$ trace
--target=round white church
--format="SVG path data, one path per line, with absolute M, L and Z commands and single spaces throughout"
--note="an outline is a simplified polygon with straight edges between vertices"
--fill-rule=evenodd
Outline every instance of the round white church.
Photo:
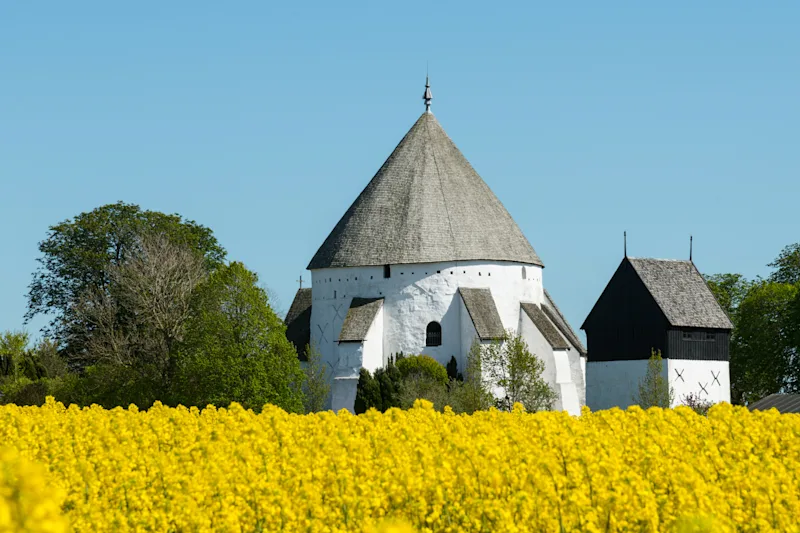
M 331 232 L 307 266 L 311 273 L 311 288 L 300 288 L 287 316 L 287 335 L 299 348 L 309 343 L 319 351 L 332 379 L 331 409 L 353 409 L 360 369 L 377 370 L 395 353 L 426 354 L 445 364 L 454 356 L 463 371 L 467 352 L 476 339 L 485 344 L 500 338 L 507 330 L 521 334 L 532 352 L 546 363 L 544 377 L 559 395 L 555 407 L 577 415 L 585 401 L 585 349 L 543 286 L 543 262 L 505 208 L 443 130 L 430 109 L 431 91 L 426 83 L 425 110 Z

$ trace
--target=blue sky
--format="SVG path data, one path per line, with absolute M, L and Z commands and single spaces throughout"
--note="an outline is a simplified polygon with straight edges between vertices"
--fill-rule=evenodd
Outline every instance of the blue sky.
M 510 212 L 545 263 L 544 282 L 575 328 L 580 326 L 622 257 L 622 230 L 628 230 L 630 255 L 687 258 L 689 234 L 695 235 L 695 262 L 703 272 L 740 272 L 749 277 L 768 274 L 767 265 L 784 246 L 800 240 L 800 30 L 800 4 L 793 2 L 550 3 L 385 2 L 83 2 L 2 2 L 0 12 L 0 330 L 21 328 L 30 278 L 36 266 L 37 245 L 52 224 L 107 203 L 124 200 L 148 209 L 179 213 L 212 228 L 230 256 L 255 270 L 287 309 L 308 262 L 331 229 L 419 115 L 427 61 L 430 65 L 434 112 L 441 124 Z M 45 321 L 36 319 L 27 329 L 35 331 Z

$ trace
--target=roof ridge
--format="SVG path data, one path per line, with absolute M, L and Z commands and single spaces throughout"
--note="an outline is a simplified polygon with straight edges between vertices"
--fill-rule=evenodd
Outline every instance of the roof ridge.
M 626 256 L 627 259 L 632 260 L 644 260 L 666 262 L 670 262 L 693 263 L 693 261 L 688 259 L 679 259 L 665 258 L 643 257 L 636 257 Z
M 453 226 L 446 195 L 445 195 L 436 155 L 436 148 L 431 142 L 431 152 L 433 157 L 434 165 L 444 208 L 447 220 L 451 238 L 455 241 L 455 234 L 453 230 Z M 424 126 L 426 135 L 430 137 L 430 132 L 428 128 L 430 121 L 426 121 Z M 432 115 L 431 111 L 426 111 L 426 114 Z

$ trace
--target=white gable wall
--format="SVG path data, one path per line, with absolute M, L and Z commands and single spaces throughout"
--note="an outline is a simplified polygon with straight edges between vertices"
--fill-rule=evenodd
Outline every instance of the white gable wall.
M 674 405 L 685 404 L 685 397 L 689 394 L 697 395 L 700 399 L 714 403 L 725 402 L 730 402 L 730 386 L 729 363 L 725 361 L 712 361 L 667 359 L 663 362 L 669 370 L 669 382 L 674 391 Z
M 608 362 L 593 361 L 586 364 L 586 403 L 593 411 L 615 407 L 624 409 L 634 403 L 633 397 L 637 394 L 639 381 L 646 375 L 648 360 L 620 360 Z M 663 368 L 663 376 L 667 378 L 667 364 Z
M 645 377 L 649 360 L 593 362 L 586 363 L 587 380 L 586 403 L 592 410 L 607 409 L 613 407 L 625 408 L 635 403 L 633 399 L 638 393 L 639 382 Z M 705 361 L 664 359 L 662 375 L 667 378 L 673 390 L 674 396 L 672 406 L 684 404 L 686 395 L 692 393 L 711 403 L 730 402 L 730 388 L 729 365 L 728 361 Z M 718 375 L 719 384 L 713 377 Z
M 457 299 L 458 303 L 460 328 L 460 350 L 457 359 L 459 370 L 463 374 L 466 368 L 466 362 L 468 353 L 471 348 L 473 343 L 479 337 L 466 307 L 462 299 L 459 296 Z
M 556 384 L 556 364 L 552 347 L 525 312 L 520 308 L 518 309 L 520 326 L 519 332 L 527 344 L 530 352 L 535 355 L 544 362 L 544 370 L 542 374 L 543 379 L 554 388 Z
M 366 369 L 372 372 L 384 366 L 384 334 L 384 311 L 382 306 L 378 311 L 368 331 L 363 344 L 363 358 L 361 366 Z

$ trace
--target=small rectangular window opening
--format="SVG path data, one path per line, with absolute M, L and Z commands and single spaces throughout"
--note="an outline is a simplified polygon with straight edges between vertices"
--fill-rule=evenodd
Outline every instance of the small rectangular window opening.
M 391 276 L 391 269 L 390 265 L 386 264 L 388 265 L 384 265 L 384 278 L 390 278 Z

